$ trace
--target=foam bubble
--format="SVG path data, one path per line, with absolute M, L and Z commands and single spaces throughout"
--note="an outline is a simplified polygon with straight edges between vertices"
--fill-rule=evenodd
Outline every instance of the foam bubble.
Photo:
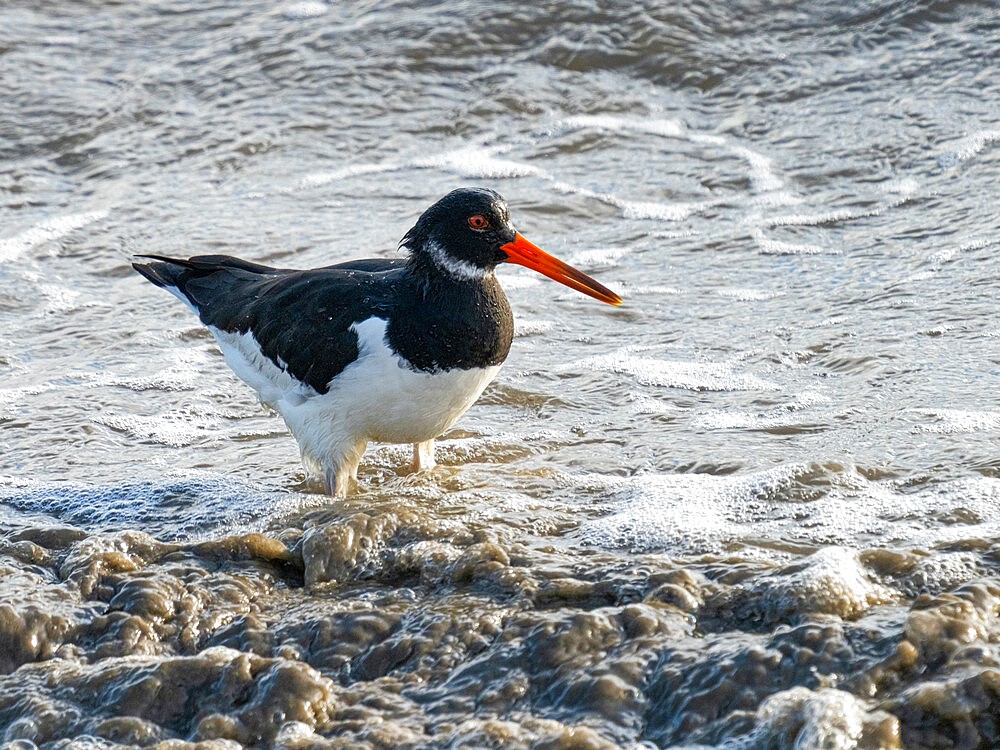
M 573 254 L 570 259 L 573 265 L 606 267 L 615 265 L 617 260 L 621 258 L 626 257 L 630 254 L 631 250 L 623 247 L 611 247 L 609 248 L 601 248 L 590 250 L 580 251 Z
M 394 171 L 403 168 L 402 164 L 386 163 L 369 163 L 352 165 L 333 170 L 311 173 L 302 178 L 299 183 L 299 188 L 304 189 L 319 187 L 341 180 L 356 176 Z
M 875 207 L 870 209 L 839 209 L 811 214 L 793 214 L 769 218 L 764 222 L 769 226 L 813 226 L 838 223 L 868 217 L 877 216 L 883 212 L 883 207 Z
M 776 191 L 783 186 L 783 181 L 775 174 L 772 159 L 746 146 L 732 143 L 723 136 L 704 133 L 691 133 L 679 121 L 659 118 L 632 117 L 605 114 L 572 116 L 559 122 L 558 126 L 568 130 L 583 129 L 605 130 L 618 133 L 629 132 L 652 134 L 670 138 L 685 138 L 693 143 L 715 146 L 745 160 L 749 166 L 751 183 L 756 190 L 762 192 Z
M 891 601 L 894 593 L 874 580 L 859 561 L 857 550 L 838 546 L 832 546 L 821 549 L 809 556 L 755 581 L 749 586 L 753 598 L 759 601 L 769 620 L 773 622 L 805 612 L 831 614 L 846 618 L 857 617 L 875 605 Z
M 85 298 L 81 292 L 68 287 L 50 283 L 43 283 L 36 286 L 36 291 L 45 298 L 46 303 L 43 309 L 43 314 L 56 314 L 68 312 L 84 307 L 92 307 L 98 304 L 94 299 Z
M 554 322 L 547 320 L 519 320 L 515 322 L 514 336 L 518 338 L 541 334 L 551 331 L 554 327 Z
M 282 11 L 282 15 L 290 19 L 303 19 L 319 17 L 323 15 L 327 12 L 328 8 L 325 3 L 312 1 L 306 1 L 293 3 L 286 6 Z
M 500 149 L 471 145 L 441 154 L 414 160 L 412 166 L 420 168 L 431 168 L 451 170 L 465 177 L 486 178 L 503 178 L 529 176 L 545 176 L 544 171 L 531 165 L 499 158 L 496 155 Z
M 684 219 L 696 212 L 711 206 L 711 202 L 693 203 L 674 203 L 670 204 L 650 201 L 631 201 L 614 198 L 612 202 L 621 209 L 624 217 L 634 219 L 657 219 L 667 221 L 679 221 Z
M 914 409 L 909 412 L 920 414 L 923 420 L 934 420 L 918 424 L 915 429 L 919 432 L 934 433 L 959 433 L 1000 430 L 1000 411 L 946 409 L 932 410 L 924 410 Z
M 523 272 L 518 273 L 505 273 L 503 277 L 502 285 L 504 289 L 508 290 L 517 289 L 532 288 L 541 284 L 543 280 L 541 277 L 533 273 Z
M 108 211 L 101 210 L 55 217 L 39 222 L 31 228 L 9 238 L 0 239 L 0 261 L 11 261 L 25 252 L 44 243 L 57 240 L 87 225 L 104 218 L 108 215 Z
M 776 745 L 798 748 L 822 748 L 826 750 L 856 750 L 864 730 L 868 709 L 862 701 L 848 692 L 827 688 L 815 691 L 802 687 L 796 687 L 769 696 L 758 709 L 758 725 L 753 734 L 760 747 L 775 745 L 775 741 L 794 735 L 794 742 L 789 744 L 781 743 Z
M 608 515 L 582 524 L 581 533 L 588 542 L 603 546 L 653 549 L 665 547 L 687 551 L 721 549 L 723 541 L 738 538 L 758 524 L 766 522 L 769 510 L 765 500 L 779 491 L 788 488 L 805 469 L 801 466 L 789 465 L 758 472 L 721 476 L 706 474 L 651 474 L 625 478 L 588 476 L 589 480 L 603 486 L 614 495 L 614 511 Z
M 583 525 L 580 532 L 593 543 L 613 547 L 690 552 L 719 550 L 735 543 L 755 544 L 758 539 L 781 539 L 791 543 L 819 545 L 855 544 L 862 538 L 868 544 L 885 546 L 930 547 L 971 537 L 992 538 L 1000 536 L 1000 479 L 982 476 L 925 486 L 917 491 L 893 481 L 871 482 L 854 472 L 831 471 L 818 466 L 788 465 L 760 472 L 720 476 L 701 474 L 650 474 L 624 478 L 587 476 L 581 480 L 581 487 L 598 487 L 610 495 L 610 513 Z M 806 503 L 800 498 L 804 491 L 818 496 Z
M 982 151 L 996 141 L 1000 140 L 1000 129 L 984 129 L 975 132 L 968 136 L 957 141 L 953 148 L 945 152 L 941 157 L 942 161 L 949 162 L 968 160 Z
M 152 416 L 120 415 L 102 414 L 93 418 L 95 422 L 138 439 L 174 447 L 191 445 L 204 439 L 214 437 L 218 434 L 220 419 L 178 412 Z
M 730 409 L 710 411 L 691 420 L 691 426 L 700 429 L 755 429 L 760 430 L 794 426 L 802 423 L 802 419 L 795 417 L 796 413 L 815 405 L 827 403 L 830 399 L 817 391 L 807 391 L 802 393 L 789 403 L 776 407 L 772 410 L 760 412 L 744 411 Z
M 10 477 L 0 477 L 0 503 L 23 513 L 41 514 L 89 531 L 114 531 L 124 528 L 137 528 L 164 539 L 189 538 L 211 538 L 220 528 L 229 533 L 260 530 L 276 514 L 294 511 L 313 501 L 307 496 L 294 493 L 267 491 L 251 483 L 209 473 L 192 473 L 184 475 L 153 480 L 100 485 L 77 483 L 45 483 Z
M 890 180 L 881 184 L 880 188 L 882 192 L 894 196 L 908 198 L 916 194 L 920 186 L 920 182 L 914 178 L 908 177 Z
M 699 134 L 690 136 L 691 142 L 702 143 L 717 146 L 745 160 L 750 168 L 749 178 L 754 189 L 760 192 L 771 192 L 776 191 L 783 187 L 783 181 L 775 174 L 772 160 L 768 157 L 745 146 L 731 143 L 722 136 Z
M 761 230 L 755 228 L 752 235 L 762 254 L 777 255 L 839 254 L 840 250 L 830 250 L 821 246 L 804 243 L 797 243 L 783 242 L 766 237 Z
M 630 410 L 635 414 L 651 415 L 668 414 L 678 413 L 679 409 L 671 404 L 665 402 L 650 396 L 636 393 L 631 393 L 629 397 Z
M 677 287 L 662 285 L 640 285 L 638 286 L 631 286 L 627 287 L 628 296 L 645 295 L 679 295 L 685 292 Z
M 931 254 L 927 257 L 927 262 L 935 265 L 939 265 L 948 262 L 961 253 L 969 252 L 982 249 L 990 246 L 996 243 L 997 239 L 984 237 L 964 243 L 957 247 L 946 247 Z
M 586 129 L 606 130 L 616 132 L 634 132 L 647 133 L 666 137 L 677 138 L 684 135 L 685 129 L 679 121 L 667 119 L 643 118 L 601 114 L 599 115 L 579 115 L 566 118 L 560 121 L 557 126 L 567 130 Z
M 670 750 L 759 750 L 764 747 L 779 750 L 858 750 L 862 747 L 898 747 L 899 720 L 884 711 L 871 711 L 863 701 L 850 693 L 832 688 L 813 690 L 798 686 L 768 696 L 758 708 L 754 724 L 750 731 L 725 738 L 713 745 L 695 744 L 672 745 Z
M 10 405 L 19 405 L 26 397 L 39 394 L 47 390 L 40 386 L 32 386 L 30 387 L 24 387 L 0 389 L 0 407 L 4 407 Z
M 784 293 L 767 290 L 762 290 L 746 288 L 729 288 L 717 290 L 719 295 L 741 301 L 765 301 L 782 295 Z
M 911 179 L 887 181 L 882 187 L 882 192 L 890 196 L 880 204 L 869 208 L 844 208 L 810 214 L 792 214 L 768 218 L 763 222 L 768 227 L 782 226 L 814 226 L 839 223 L 882 215 L 886 210 L 907 203 L 919 187 L 919 183 Z
M 696 212 L 715 205 L 716 202 L 688 203 L 677 203 L 671 204 L 653 201 L 634 201 L 623 199 L 611 193 L 600 193 L 565 182 L 557 181 L 552 184 L 554 189 L 564 193 L 579 195 L 596 200 L 619 209 L 623 217 L 633 219 L 657 219 L 665 221 L 681 221 Z
M 601 371 L 607 371 L 634 376 L 638 382 L 644 385 L 687 389 L 699 391 L 724 391 L 777 390 L 777 385 L 748 373 L 737 373 L 729 363 L 707 362 L 673 361 L 635 356 L 627 348 L 582 361 L 584 366 Z
M 201 385 L 203 369 L 210 364 L 214 365 L 216 359 L 201 348 L 184 347 L 172 349 L 162 355 L 171 361 L 167 367 L 151 372 L 147 363 L 131 363 L 120 365 L 95 375 L 85 374 L 82 379 L 94 387 L 116 386 L 138 391 L 154 390 L 169 391 L 187 391 L 196 389 Z

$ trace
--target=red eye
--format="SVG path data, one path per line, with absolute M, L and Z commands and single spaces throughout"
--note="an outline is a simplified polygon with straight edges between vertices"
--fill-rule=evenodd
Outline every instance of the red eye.
M 467 220 L 468 225 L 472 228 L 478 230 L 483 230 L 489 227 L 489 222 L 482 214 L 476 214 L 469 217 Z

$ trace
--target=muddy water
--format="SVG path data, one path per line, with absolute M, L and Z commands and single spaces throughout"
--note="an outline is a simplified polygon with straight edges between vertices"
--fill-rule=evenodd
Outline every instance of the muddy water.
M 998 14 L 993 3 L 712 3 L 692 8 L 579 1 L 550 10 L 485 3 L 4 3 L 0 12 L 0 739 L 12 747 L 247 746 L 370 748 L 990 748 L 1000 746 L 1000 274 Z M 439 443 L 439 470 L 411 476 L 402 448 L 373 446 L 362 465 L 362 494 L 332 503 L 303 480 L 293 440 L 228 371 L 211 340 L 186 309 L 130 272 L 131 253 L 230 253 L 291 267 L 395 253 L 395 244 L 423 208 L 446 191 L 472 183 L 505 193 L 523 234 L 624 293 L 626 305 L 612 310 L 519 268 L 501 271 L 519 326 L 510 360 L 478 405 Z

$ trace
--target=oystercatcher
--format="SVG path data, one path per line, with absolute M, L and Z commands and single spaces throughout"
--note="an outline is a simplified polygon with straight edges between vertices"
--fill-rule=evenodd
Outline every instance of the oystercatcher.
M 203 255 L 184 260 L 155 255 L 138 255 L 152 262 L 132 263 L 137 271 L 154 284 L 168 290 L 191 307 L 215 337 L 231 369 L 256 391 L 261 401 L 279 413 L 298 442 L 306 470 L 325 478 L 328 493 L 345 496 L 369 441 L 413 444 L 413 467 L 418 471 L 434 467 L 434 439 L 448 429 L 478 398 L 497 373 L 512 344 L 513 320 L 509 304 L 495 276 L 495 266 L 506 261 L 523 265 L 604 302 L 619 306 L 622 298 L 593 279 L 541 250 L 513 229 L 506 201 L 496 191 L 469 187 L 449 193 L 426 210 L 399 243 L 410 252 L 408 258 L 355 260 L 312 270 L 278 269 L 224 255 Z

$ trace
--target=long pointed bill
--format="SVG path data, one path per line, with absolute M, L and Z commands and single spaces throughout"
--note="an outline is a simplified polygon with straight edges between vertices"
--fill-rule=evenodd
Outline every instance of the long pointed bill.
M 616 306 L 622 303 L 620 296 L 585 274 L 544 251 L 523 237 L 520 233 L 516 233 L 513 241 L 501 246 L 500 249 L 506 253 L 508 261 L 530 268 L 552 279 L 603 302 Z

